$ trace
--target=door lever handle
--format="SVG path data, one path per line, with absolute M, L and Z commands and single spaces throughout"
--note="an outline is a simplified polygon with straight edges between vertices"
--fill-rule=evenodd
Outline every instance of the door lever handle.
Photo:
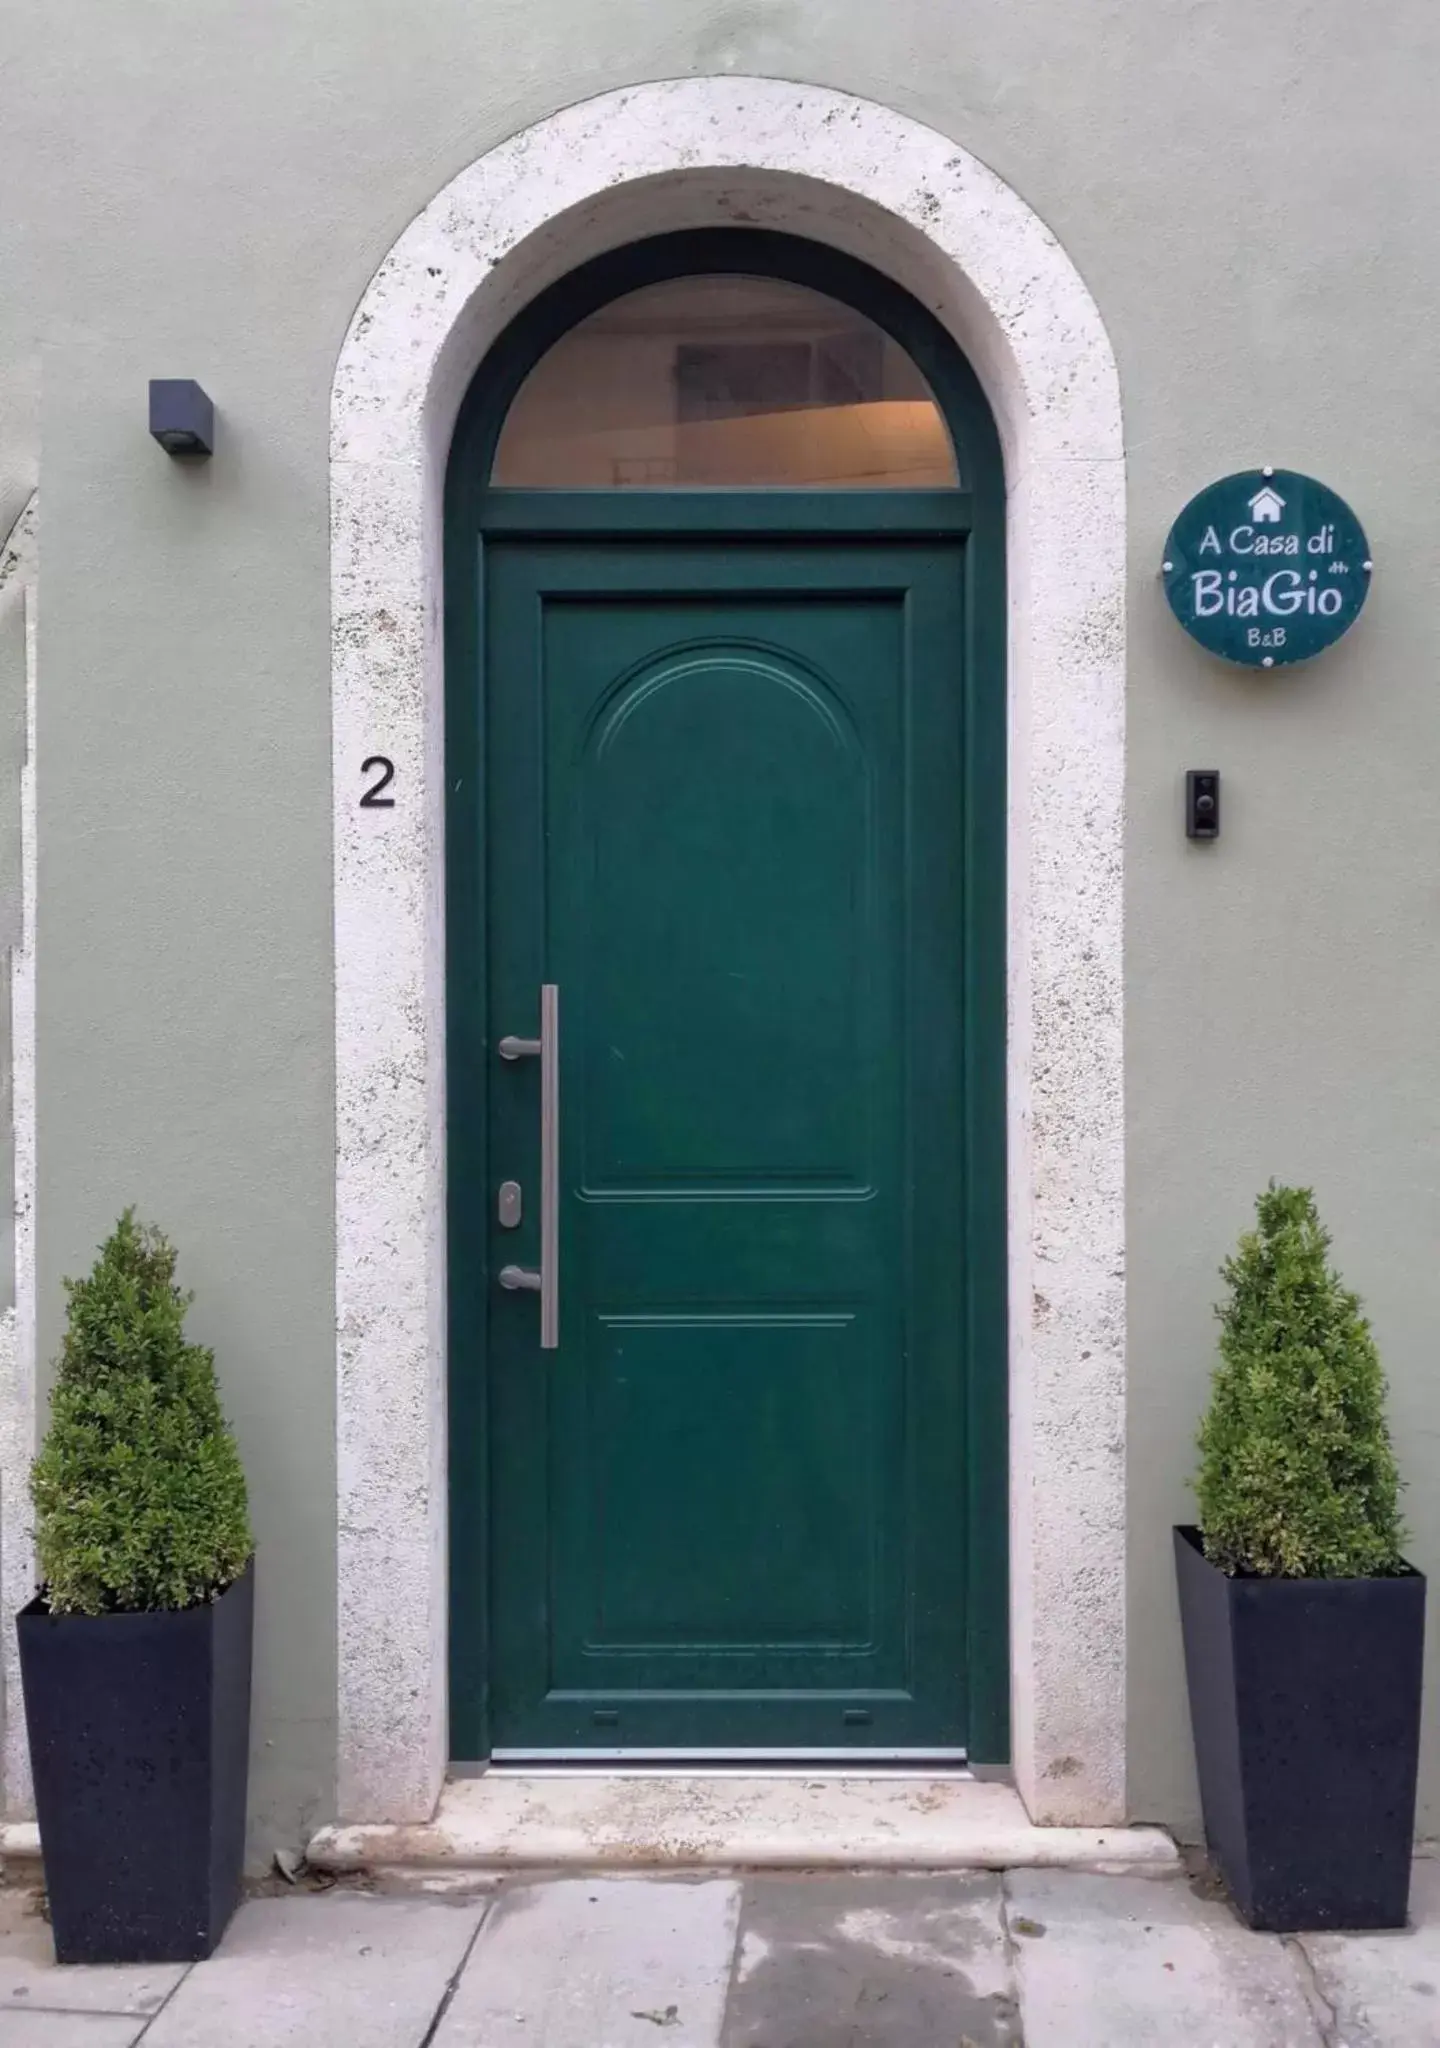
M 540 1294 L 540 1349 L 558 1349 L 559 1235 L 559 1117 L 558 984 L 543 984 L 540 993 L 540 1038 L 501 1037 L 497 1049 L 501 1058 L 510 1061 L 537 1056 L 540 1063 L 541 1100 L 540 1113 L 540 1264 L 538 1270 L 508 1264 L 499 1271 L 498 1282 L 507 1291 L 532 1291 Z

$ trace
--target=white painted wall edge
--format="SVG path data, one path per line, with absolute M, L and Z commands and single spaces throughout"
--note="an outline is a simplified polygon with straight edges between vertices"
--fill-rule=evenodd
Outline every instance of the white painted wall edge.
M 34 1560 L 29 1475 L 36 1440 L 35 1189 L 36 1156 L 35 1093 L 36 760 L 39 492 L 33 494 L 0 551 L 0 607 L 18 603 L 23 613 L 25 686 L 24 749 L 20 788 L 21 930 L 9 963 L 15 1300 L 0 1316 L 0 1636 L 0 1812 L 16 1821 L 34 1811 L 14 1616 L 34 1593 Z

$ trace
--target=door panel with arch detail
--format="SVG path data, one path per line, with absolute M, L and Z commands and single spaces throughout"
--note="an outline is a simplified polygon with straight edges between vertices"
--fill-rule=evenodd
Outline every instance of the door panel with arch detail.
M 966 1735 L 965 901 L 963 540 L 676 540 L 490 540 L 485 547 L 485 1042 L 535 1033 L 540 984 L 559 985 L 559 1347 L 540 1350 L 535 1296 L 490 1288 L 490 1726 L 497 1749 L 957 1748 Z M 461 1192 L 452 1242 L 493 1272 L 506 1260 L 533 1261 L 539 1166 L 538 1063 L 489 1057 L 485 1076 L 490 1182 L 519 1181 L 527 1198 L 519 1231 L 500 1226 L 492 1186 Z

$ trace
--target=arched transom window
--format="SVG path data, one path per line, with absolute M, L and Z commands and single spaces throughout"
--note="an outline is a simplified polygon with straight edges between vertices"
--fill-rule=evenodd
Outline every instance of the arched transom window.
M 905 349 L 857 309 L 819 292 L 781 279 L 729 274 L 676 277 L 620 296 L 579 322 L 542 356 L 522 383 L 500 434 L 491 481 L 500 486 L 532 488 L 946 488 L 961 482 L 949 431 L 929 385 Z

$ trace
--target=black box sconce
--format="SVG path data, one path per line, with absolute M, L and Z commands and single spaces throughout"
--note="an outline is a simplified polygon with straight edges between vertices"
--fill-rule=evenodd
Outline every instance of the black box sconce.
M 152 379 L 149 384 L 149 431 L 171 456 L 208 456 L 214 451 L 214 408 L 210 397 L 196 381 L 187 379 Z
M 1218 770 L 1192 770 L 1186 771 L 1185 799 L 1186 836 L 1195 840 L 1211 840 L 1218 838 L 1220 829 L 1220 774 Z

